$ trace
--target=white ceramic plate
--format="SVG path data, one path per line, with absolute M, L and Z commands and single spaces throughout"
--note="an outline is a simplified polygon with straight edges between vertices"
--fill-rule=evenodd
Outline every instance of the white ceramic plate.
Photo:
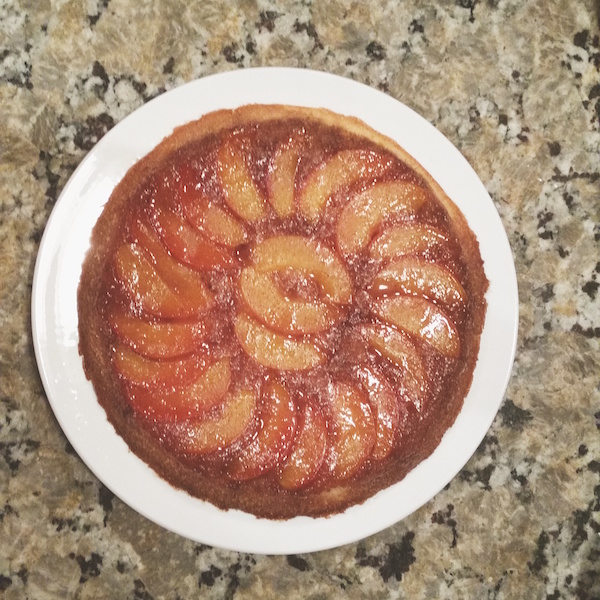
M 246 69 L 207 77 L 170 91 L 141 107 L 106 134 L 79 166 L 64 189 L 50 217 L 40 247 L 33 283 L 32 322 L 36 357 L 46 392 L 60 425 L 80 457 L 108 488 L 135 510 L 164 527 L 196 541 L 226 549 L 267 554 L 301 553 L 336 547 L 367 537 L 401 520 L 426 503 L 458 473 L 481 443 L 502 401 L 512 367 L 517 338 L 518 306 L 516 277 L 511 251 L 502 224 L 486 189 L 462 155 L 439 131 L 409 108 L 381 92 L 348 79 L 314 71 L 279 68 Z M 116 184 L 129 168 L 178 126 L 211 111 L 251 103 L 278 103 L 328 108 L 342 114 L 353 115 L 397 141 L 427 169 L 461 209 L 478 238 L 490 287 L 487 296 L 488 308 L 477 368 L 463 409 L 435 452 L 399 483 L 339 515 L 326 518 L 299 517 L 286 521 L 268 521 L 237 511 L 222 511 L 168 485 L 130 451 L 108 422 L 83 371 L 78 346 L 76 292 L 91 230 Z

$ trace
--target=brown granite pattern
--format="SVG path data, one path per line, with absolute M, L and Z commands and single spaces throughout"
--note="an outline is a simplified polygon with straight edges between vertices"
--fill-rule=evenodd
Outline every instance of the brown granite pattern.
M 484 598 L 502 600 L 510 598 L 600 598 L 600 7 L 594 0 L 448 0 L 440 3 L 342 0 L 260 0 L 188 2 L 183 0 L 3 0 L 0 4 L 0 594 L 5 599 L 124 598 L 131 599 L 246 598 Z M 310 67 L 351 77 L 392 94 L 428 118 L 465 154 L 489 190 L 507 230 L 516 262 L 520 289 L 520 337 L 513 377 L 499 415 L 475 456 L 443 492 L 406 520 L 366 540 L 334 550 L 300 556 L 269 557 L 235 553 L 200 545 L 165 531 L 129 509 L 99 483 L 70 448 L 49 407 L 37 373 L 30 331 L 30 292 L 37 247 L 50 212 L 65 182 L 92 145 L 123 117 L 148 100 L 186 81 L 223 70 L 266 65 Z

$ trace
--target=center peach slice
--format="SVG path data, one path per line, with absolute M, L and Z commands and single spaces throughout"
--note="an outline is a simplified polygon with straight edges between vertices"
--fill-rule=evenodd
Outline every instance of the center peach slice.
M 250 267 L 242 271 L 240 278 L 240 290 L 244 301 L 255 317 L 268 326 L 284 333 L 317 333 L 327 329 L 336 322 L 340 315 L 339 308 L 319 300 L 312 301 L 299 298 L 297 299 L 285 296 L 278 285 L 273 281 L 271 274 L 258 272 L 255 268 Z
M 265 240 L 254 248 L 252 255 L 256 271 L 266 273 L 280 270 L 291 269 L 296 270 L 305 275 L 314 278 L 323 291 L 326 297 L 336 304 L 349 304 L 352 300 L 352 281 L 342 262 L 332 250 L 322 243 L 299 236 L 291 235 L 280 235 Z

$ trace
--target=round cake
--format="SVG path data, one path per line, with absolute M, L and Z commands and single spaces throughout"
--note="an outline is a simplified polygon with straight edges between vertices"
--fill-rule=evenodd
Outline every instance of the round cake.
M 487 283 L 478 244 L 463 215 L 428 173 L 393 141 L 358 120 L 321 109 L 281 106 L 249 105 L 233 110 L 216 111 L 179 128 L 131 168 L 115 189 L 94 228 L 78 288 L 79 345 L 86 373 L 110 422 L 132 450 L 170 484 L 223 509 L 239 509 L 267 519 L 285 519 L 300 515 L 322 516 L 340 512 L 400 480 L 435 449 L 459 412 L 472 381 L 485 316 Z

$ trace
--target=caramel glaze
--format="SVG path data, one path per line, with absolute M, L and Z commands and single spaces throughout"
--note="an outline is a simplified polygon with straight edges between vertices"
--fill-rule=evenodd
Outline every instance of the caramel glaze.
M 202 119 L 197 125 L 180 130 L 132 168 L 112 196 L 92 234 L 91 247 L 85 261 L 78 294 L 80 346 L 86 372 L 111 423 L 135 453 L 173 485 L 225 509 L 238 508 L 265 518 L 281 519 L 301 515 L 321 516 L 339 512 L 403 478 L 406 474 L 433 451 L 458 414 L 471 383 L 485 312 L 486 279 L 475 239 L 459 211 L 420 167 L 392 142 L 374 134 L 361 123 L 323 111 L 282 107 L 248 107 Z M 219 206 L 226 206 L 217 171 L 217 152 L 224 138 L 234 131 L 258 189 L 265 199 L 268 194 L 268 181 L 274 150 L 289 138 L 301 139 L 303 148 L 295 182 L 296 195 L 301 190 L 311 172 L 336 152 L 355 148 L 385 154 L 391 165 L 376 181 L 399 180 L 414 182 L 427 190 L 427 203 L 414 215 L 395 215 L 381 226 L 409 222 L 429 225 L 444 233 L 448 242 L 421 252 L 419 256 L 448 268 L 464 286 L 467 300 L 462 304 L 446 311 L 458 329 L 461 354 L 456 358 L 445 356 L 421 340 L 413 338 L 427 373 L 418 407 L 404 398 L 403 370 L 367 345 L 358 326 L 380 322 L 371 308 L 380 291 L 370 285 L 384 261 L 370 257 L 364 252 L 342 259 L 353 283 L 353 303 L 343 307 L 343 317 L 327 331 L 308 336 L 327 356 L 325 363 L 305 371 L 277 371 L 260 365 L 242 350 L 234 332 L 233 317 L 243 304 L 238 287 L 239 272 L 250 260 L 253 244 L 280 234 L 301 235 L 336 249 L 335 224 L 348 199 L 375 182 L 367 176 L 330 197 L 321 219 L 314 223 L 297 214 L 282 219 L 272 210 L 256 222 L 244 222 L 247 240 L 234 249 L 231 265 L 201 274 L 215 301 L 202 345 L 215 358 L 230 356 L 233 388 L 249 387 L 258 393 L 265 381 L 276 380 L 285 386 L 298 410 L 297 428 L 301 427 L 306 401 L 312 401 L 329 420 L 328 386 L 332 379 L 356 383 L 358 367 L 369 364 L 393 384 L 402 407 L 402 425 L 392 452 L 385 460 L 367 459 L 357 473 L 347 479 L 333 482 L 325 465 L 311 484 L 297 491 L 285 491 L 277 483 L 277 468 L 249 481 L 235 482 L 225 472 L 258 429 L 261 419 L 260 403 L 253 422 L 241 439 L 223 450 L 199 457 L 186 453 L 179 440 L 186 431 L 181 423 L 155 421 L 151 415 L 133 411 L 128 402 L 125 383 L 116 371 L 112 360 L 117 341 L 108 320 L 116 306 L 134 315 L 139 309 L 124 290 L 115 271 L 114 253 L 124 241 L 136 242 L 136 223 L 151 223 L 150 212 L 156 200 L 173 203 L 175 185 L 184 177 L 201 183 L 205 194 Z M 277 281 L 289 297 L 317 299 L 321 290 L 309 278 L 284 273 Z

